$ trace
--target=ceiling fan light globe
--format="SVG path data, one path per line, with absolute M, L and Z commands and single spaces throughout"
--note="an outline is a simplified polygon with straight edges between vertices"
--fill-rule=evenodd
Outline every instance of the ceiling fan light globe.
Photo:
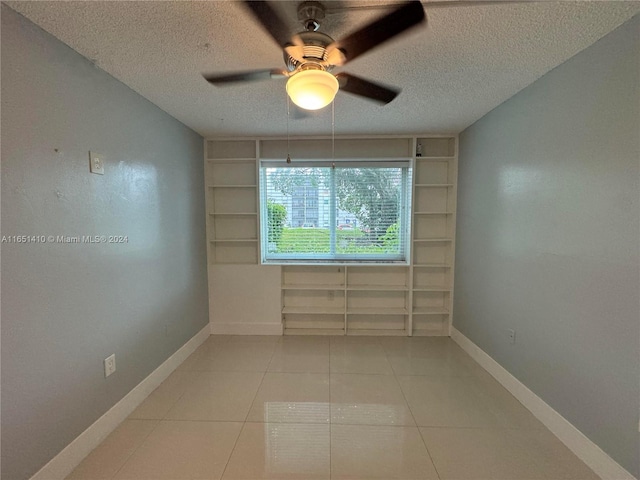
M 289 96 L 294 104 L 304 109 L 311 110 L 318 110 L 330 104 L 333 100 L 339 88 L 338 80 L 330 73 L 323 70 L 307 70 L 296 73 L 288 79 L 286 88 Z

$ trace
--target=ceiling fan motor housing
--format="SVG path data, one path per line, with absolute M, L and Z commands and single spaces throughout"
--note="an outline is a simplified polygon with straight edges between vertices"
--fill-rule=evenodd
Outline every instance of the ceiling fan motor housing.
M 327 63 L 327 54 L 326 47 L 335 41 L 331 37 L 323 33 L 315 31 L 305 31 L 298 34 L 304 44 L 303 48 L 303 58 L 308 61 L 324 65 L 326 70 L 329 71 L 334 67 Z M 288 70 L 293 71 L 305 63 L 294 58 L 284 50 L 284 60 Z

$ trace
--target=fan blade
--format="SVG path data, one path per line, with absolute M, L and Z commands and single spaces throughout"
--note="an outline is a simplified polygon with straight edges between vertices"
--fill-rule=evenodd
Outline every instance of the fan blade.
M 387 104 L 394 100 L 401 90 L 366 80 L 362 78 L 345 73 L 339 73 L 335 75 L 339 82 L 340 90 L 356 95 L 365 97 L 383 104 Z
M 253 15 L 255 19 L 271 36 L 282 49 L 284 49 L 289 46 L 303 44 L 297 35 L 292 38 L 289 33 L 290 29 L 270 4 L 265 1 L 251 1 L 245 0 L 244 4 Z
M 424 8 L 459 7 L 494 5 L 502 5 L 532 3 L 538 2 L 538 0 L 434 0 L 427 0 L 423 2 Z M 353 11 L 364 11 L 383 10 L 388 9 L 395 4 L 386 4 L 358 5 L 335 6 L 327 8 L 325 14 L 330 15 Z M 399 2 L 394 5 L 402 6 L 402 2 Z
M 284 77 L 288 77 L 288 72 L 281 69 L 265 69 L 263 70 L 258 70 L 239 72 L 234 72 L 222 74 L 203 74 L 203 76 L 208 82 L 217 86 L 224 86 L 232 83 L 268 80 L 275 78 Z
M 508 5 L 513 4 L 534 3 L 536 0 L 447 0 L 443 1 L 427 1 L 425 4 L 425 8 L 434 8 L 467 7 L 472 7 L 492 5 Z
M 328 46 L 327 51 L 330 62 L 335 65 L 342 65 L 412 27 L 425 21 L 426 17 L 420 1 L 414 0 L 402 5 L 391 13 L 364 27 L 350 34 L 346 37 Z M 340 51 L 343 59 L 335 59 Z

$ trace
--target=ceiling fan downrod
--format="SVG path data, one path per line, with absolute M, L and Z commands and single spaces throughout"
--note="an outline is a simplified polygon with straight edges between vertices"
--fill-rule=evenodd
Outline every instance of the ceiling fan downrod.
M 320 21 L 325 18 L 325 7 L 320 2 L 314 1 L 305 1 L 300 4 L 298 8 L 298 18 L 302 23 L 305 30 L 311 32 L 319 31 L 320 26 Z

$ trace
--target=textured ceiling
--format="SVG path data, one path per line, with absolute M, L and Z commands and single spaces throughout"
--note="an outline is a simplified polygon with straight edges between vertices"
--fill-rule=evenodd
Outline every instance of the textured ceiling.
M 337 134 L 416 133 L 459 132 L 542 75 L 591 44 L 640 11 L 640 1 L 553 2 L 466 6 L 431 9 L 425 1 L 429 26 L 416 29 L 351 62 L 340 70 L 404 89 L 398 98 L 385 107 L 342 92 L 335 101 L 335 130 Z M 287 106 L 284 79 L 219 88 L 208 85 L 200 73 L 284 67 L 281 50 L 236 1 L 86 1 L 82 2 L 10 1 L 6 3 L 179 120 L 204 136 L 237 135 L 284 135 L 287 130 Z M 337 39 L 383 14 L 385 9 L 352 9 L 327 16 L 319 29 Z M 331 132 L 331 106 L 315 113 L 291 113 L 289 128 L 292 135 L 323 135 Z M 296 18 L 297 2 L 274 2 L 289 23 L 291 34 L 302 29 Z M 372 5 L 380 7 L 385 2 L 367 1 L 324 2 L 331 7 Z

